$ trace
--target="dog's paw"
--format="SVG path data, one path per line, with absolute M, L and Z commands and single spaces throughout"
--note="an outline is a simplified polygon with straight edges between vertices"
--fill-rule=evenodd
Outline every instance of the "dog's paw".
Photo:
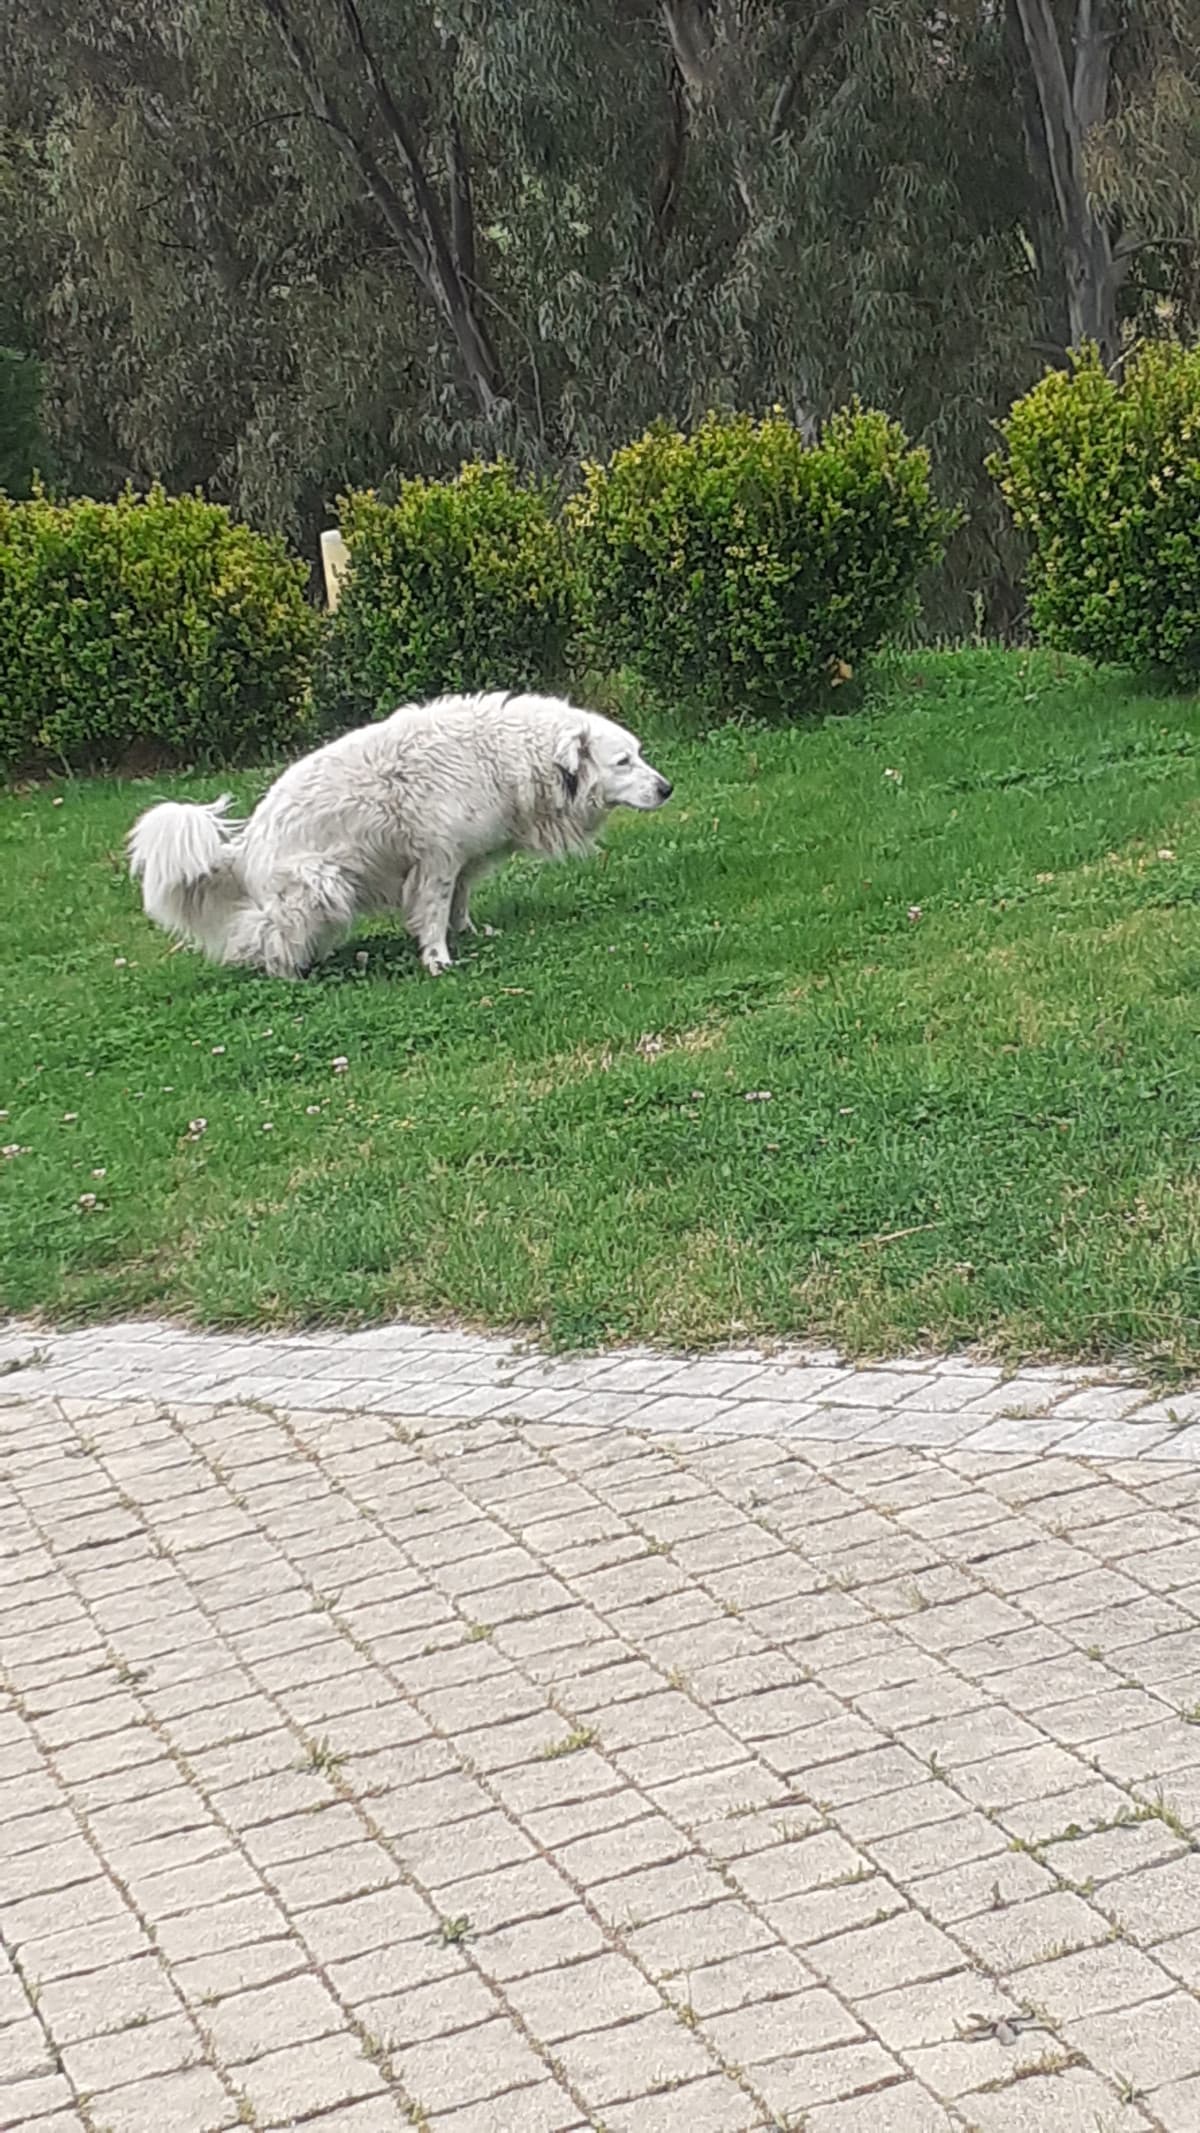
M 425 969 L 430 976 L 437 976 L 452 968 L 452 959 L 446 950 L 426 950 L 421 959 Z

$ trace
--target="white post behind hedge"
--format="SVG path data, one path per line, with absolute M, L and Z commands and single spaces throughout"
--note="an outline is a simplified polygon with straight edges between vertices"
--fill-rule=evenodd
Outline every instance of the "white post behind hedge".
M 337 608 L 343 579 L 349 567 L 350 559 L 348 548 L 338 528 L 322 532 L 320 544 L 328 607 L 332 613 Z

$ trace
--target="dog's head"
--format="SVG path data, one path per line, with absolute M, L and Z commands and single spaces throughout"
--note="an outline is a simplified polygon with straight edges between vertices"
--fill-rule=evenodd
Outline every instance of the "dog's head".
M 672 784 L 643 759 L 639 742 L 634 735 L 598 714 L 582 713 L 578 723 L 563 735 L 554 755 L 562 779 L 570 807 L 599 818 L 610 809 L 622 805 L 649 812 L 662 806 L 672 794 Z

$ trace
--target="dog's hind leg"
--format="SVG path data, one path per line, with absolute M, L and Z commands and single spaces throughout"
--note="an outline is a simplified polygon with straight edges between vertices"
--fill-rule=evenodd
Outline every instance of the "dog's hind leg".
M 357 912 L 354 884 L 337 866 L 323 860 L 302 860 L 282 869 L 271 882 L 269 892 L 242 913 L 224 960 L 251 965 L 268 975 L 289 978 L 303 977 L 349 929 Z
M 451 935 L 474 934 L 478 931 L 470 916 L 469 904 L 470 896 L 475 885 L 489 869 L 490 862 L 486 858 L 467 862 L 461 870 L 456 881 L 451 902 L 449 921 L 449 931 Z
M 424 967 L 433 976 L 450 967 L 452 960 L 448 940 L 452 904 L 458 876 L 454 861 L 443 852 L 425 855 L 414 867 L 405 884 L 404 912 L 407 928 L 417 941 Z

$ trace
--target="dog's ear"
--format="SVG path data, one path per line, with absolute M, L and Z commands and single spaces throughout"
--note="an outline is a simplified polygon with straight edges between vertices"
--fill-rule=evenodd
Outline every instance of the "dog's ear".
M 577 798 L 585 770 L 590 765 L 590 736 L 587 728 L 583 725 L 561 735 L 554 752 L 554 763 L 561 776 L 568 801 L 572 802 Z

